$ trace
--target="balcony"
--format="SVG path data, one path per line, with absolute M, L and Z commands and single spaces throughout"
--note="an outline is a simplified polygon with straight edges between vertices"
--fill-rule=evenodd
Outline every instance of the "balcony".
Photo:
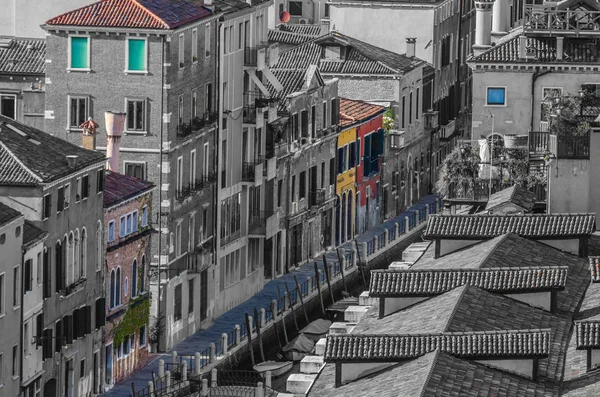
M 254 235 L 265 235 L 266 231 L 266 219 L 271 215 L 265 211 L 254 211 L 249 215 L 248 226 L 248 230 L 249 234 Z
M 213 260 L 213 256 L 212 247 L 208 246 L 197 247 L 193 252 L 188 253 L 187 262 L 187 268 L 190 272 L 199 273 L 208 268 L 212 264 Z
M 449 140 L 454 135 L 456 124 L 455 120 L 451 120 L 453 121 L 449 121 L 446 125 L 441 126 L 440 131 L 440 137 L 439 135 L 440 140 Z
M 425 128 L 428 130 L 436 130 L 439 125 L 438 119 L 439 115 L 438 111 L 429 110 L 431 111 L 424 112 L 423 115 L 425 123 Z
M 320 206 L 324 204 L 326 200 L 326 189 L 318 189 L 315 191 L 310 191 L 308 196 L 309 202 L 309 207 L 315 207 Z
M 600 35 L 600 11 L 589 11 L 562 9 L 561 10 L 537 5 L 529 4 L 525 5 L 524 20 L 524 31 L 527 32 L 551 33 L 568 36 L 571 35 L 577 36 L 582 35 Z
M 405 146 L 405 131 L 401 131 L 393 130 L 388 134 L 388 140 L 387 138 L 388 146 L 388 150 L 395 150 L 395 151 L 403 149 Z
M 590 159 L 590 134 L 579 136 L 567 136 L 557 135 L 547 132 L 534 131 L 529 133 L 529 147 L 530 157 L 545 157 L 549 155 L 559 159 Z
M 247 182 L 252 182 L 252 184 L 255 180 L 255 172 L 256 164 L 253 162 L 244 162 L 242 165 L 242 181 Z
M 193 182 L 190 187 L 192 194 L 197 194 L 211 187 L 215 183 L 217 178 L 215 173 L 209 173 L 208 175 L 200 177 Z
M 189 185 L 185 187 L 184 187 L 176 192 L 176 201 L 180 203 L 184 202 L 185 200 L 186 199 L 192 195 L 192 190 L 190 185 Z

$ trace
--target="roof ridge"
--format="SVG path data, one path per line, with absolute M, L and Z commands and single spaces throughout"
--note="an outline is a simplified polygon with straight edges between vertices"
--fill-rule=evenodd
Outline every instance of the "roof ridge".
M 44 24 L 47 24 L 52 21 L 60 18 L 67 15 L 90 7 L 97 6 L 101 3 L 104 3 L 110 1 L 116 1 L 114 0 L 99 0 L 94 3 L 88 4 L 87 4 L 77 8 L 69 10 L 58 15 L 56 15 L 45 21 Z
M 460 305 L 460 302 L 464 297 L 467 290 L 470 286 L 465 284 L 465 285 L 456 288 L 462 288 L 462 290 L 456 300 L 454 305 L 453 306 L 452 313 L 448 316 L 443 332 L 450 332 L 446 330 L 450 327 L 457 312 Z M 472 288 L 476 288 L 478 287 L 474 287 Z
M 0 144 L 5 151 L 9 154 L 12 159 L 26 171 L 30 174 L 30 176 L 37 180 L 38 182 L 42 182 L 43 180 L 40 176 L 35 173 L 20 160 L 0 139 Z
M 170 29 L 172 28 L 164 21 L 146 7 L 139 3 L 139 0 L 121 0 L 124 1 L 128 1 L 132 2 L 137 6 L 146 12 L 157 22 L 162 23 L 165 28 Z
M 430 381 L 436 366 L 441 355 L 441 351 L 439 347 L 434 350 L 434 354 L 435 354 L 432 360 L 431 364 L 427 373 L 427 376 L 421 386 L 421 390 L 418 397 L 428 397 L 424 395 L 426 388 L 426 387 L 429 382 Z
M 493 247 L 485 256 L 481 261 L 479 266 L 482 268 L 492 256 L 496 251 L 501 244 L 511 235 L 519 236 L 517 235 L 513 232 L 507 232 L 501 236 Z

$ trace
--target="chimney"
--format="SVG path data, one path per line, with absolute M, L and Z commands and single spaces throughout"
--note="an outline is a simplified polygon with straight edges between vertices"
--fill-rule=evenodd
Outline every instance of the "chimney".
M 406 56 L 409 57 L 415 57 L 416 51 L 416 38 L 406 38 Z
M 492 31 L 491 33 L 493 42 L 495 42 L 508 33 L 510 25 L 510 9 L 509 0 L 495 0 L 493 6 L 492 17 L 493 15 L 492 24 Z
M 322 19 L 320 22 L 320 34 L 318 35 L 322 36 L 330 32 L 330 20 L 328 19 Z
M 204 0 L 204 4 L 202 4 L 206 7 L 207 7 L 211 8 L 213 5 L 213 1 L 211 0 Z
M 97 123 L 89 116 L 88 120 L 81 124 L 79 128 L 82 128 L 82 147 L 89 150 L 95 150 L 96 138 L 96 131 L 98 127 L 98 123 Z
M 476 16 L 476 26 L 475 43 L 473 46 L 473 52 L 476 57 L 491 47 L 491 16 L 494 0 L 475 0 Z
M 77 155 L 67 155 L 66 157 L 68 164 L 69 168 L 73 168 L 77 165 L 77 161 L 78 157 Z
M 120 140 L 122 136 L 125 122 L 126 114 L 124 113 L 120 113 L 107 111 L 105 114 L 105 121 L 107 137 L 107 156 L 108 160 L 107 165 L 107 169 L 114 172 L 118 172 L 119 168 L 119 162 Z

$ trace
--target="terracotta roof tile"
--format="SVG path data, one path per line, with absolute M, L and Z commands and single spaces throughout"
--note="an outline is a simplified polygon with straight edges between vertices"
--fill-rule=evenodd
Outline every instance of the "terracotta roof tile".
M 298 45 L 306 42 L 318 37 L 321 33 L 321 29 L 319 25 L 282 24 L 273 29 L 269 29 L 268 34 L 268 41 L 273 42 L 277 42 L 287 44 Z
M 384 270 L 375 270 L 371 272 L 370 291 L 370 297 L 394 297 L 427 296 L 440 294 L 462 285 L 471 285 L 492 292 L 516 292 L 557 289 L 563 289 L 566 283 L 568 267 L 564 266 L 558 267 L 541 266 L 537 267 L 520 267 L 500 268 L 440 270 L 436 269 L 426 270 L 400 270 L 396 271 Z
M 575 324 L 576 341 L 578 349 L 585 348 L 600 348 L 600 319 L 595 321 L 577 321 Z
M 203 7 L 203 1 L 199 0 L 186 1 L 182 0 L 101 0 L 97 2 L 57 16 L 47 21 L 46 25 L 83 26 L 96 27 L 154 29 L 173 29 L 191 22 L 211 15 L 211 11 Z
M 595 231 L 595 214 L 553 214 L 533 215 L 529 214 L 521 215 L 433 215 L 429 217 L 428 224 L 423 237 L 427 239 L 445 238 L 454 239 L 483 239 L 496 237 L 502 234 L 512 232 L 524 237 L 535 238 L 560 237 L 570 237 L 590 235 Z
M 486 212 L 494 209 L 501 205 L 511 203 L 520 207 L 529 212 L 533 209 L 536 201 L 536 194 L 520 187 L 515 185 L 499 192 L 492 194 L 485 208 Z
M 589 265 L 591 280 L 592 282 L 596 283 L 600 282 L 600 257 L 596 256 L 592 256 L 594 257 L 589 257 L 589 259 L 590 265 Z
M 543 357 L 548 355 L 551 336 L 551 329 L 541 330 L 510 330 L 479 332 L 466 332 L 431 334 L 393 335 L 328 335 L 324 356 L 325 361 L 378 361 L 391 362 L 419 356 L 437 350 L 461 357 L 498 356 L 502 357 L 533 356 Z
M 103 199 L 105 209 L 120 202 L 150 191 L 155 187 L 153 183 L 115 172 L 106 171 L 105 186 Z
M 344 98 L 340 98 L 340 111 L 342 115 L 340 124 L 342 128 L 358 123 L 362 122 L 374 116 L 384 113 L 386 109 L 382 106 L 370 104 L 370 103 L 358 100 L 353 100 Z
M 6 47 L 0 47 L 0 74 L 44 74 L 45 70 L 45 62 L 46 44 L 44 39 L 35 39 L 13 38 Z
M 77 170 L 85 168 L 91 165 L 100 163 L 105 160 L 105 156 L 99 152 L 87 150 L 29 126 L 20 123 L 4 116 L 0 116 L 0 185 L 35 185 L 50 182 L 70 174 Z M 67 159 L 68 154 L 77 156 L 77 163 L 76 167 L 71 167 Z

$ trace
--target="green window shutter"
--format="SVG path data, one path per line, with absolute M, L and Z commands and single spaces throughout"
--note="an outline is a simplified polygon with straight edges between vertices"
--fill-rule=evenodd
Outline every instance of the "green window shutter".
M 80 69 L 85 69 L 89 68 L 88 59 L 89 43 L 87 37 L 71 37 L 71 68 Z
M 133 71 L 146 71 L 145 62 L 145 47 L 146 43 L 145 40 L 135 39 L 129 39 L 128 44 L 128 52 L 129 50 L 128 59 L 128 70 Z

